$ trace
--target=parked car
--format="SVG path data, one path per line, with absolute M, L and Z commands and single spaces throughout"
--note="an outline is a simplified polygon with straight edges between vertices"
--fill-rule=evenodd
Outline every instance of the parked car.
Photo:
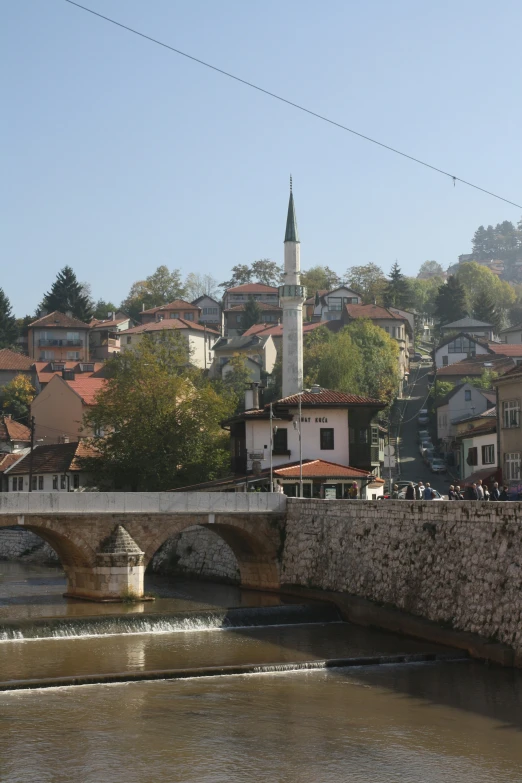
M 428 440 L 423 440 L 419 445 L 419 452 L 422 456 L 425 450 L 427 449 L 434 450 L 434 446 L 430 439 L 426 439 Z
M 435 455 L 434 449 L 432 448 L 428 448 L 423 450 L 422 456 L 425 463 L 425 464 L 429 466 L 433 460 Z
M 415 362 L 421 362 L 423 357 L 422 354 L 418 353 L 415 353 L 412 358 L 412 361 Z
M 430 355 L 426 354 L 422 356 L 422 363 L 427 363 L 431 364 L 432 363 L 432 359 Z
M 429 432 L 430 431 L 423 429 L 425 430 L 419 430 L 417 434 L 417 441 L 420 443 L 425 440 L 431 440 L 431 436 Z
M 418 425 L 419 425 L 423 426 L 428 424 L 429 422 L 428 410 L 426 409 L 421 409 L 418 414 L 417 419 Z
M 430 468 L 433 473 L 444 473 L 448 470 L 445 463 L 444 460 L 436 457 L 434 457 L 430 464 Z

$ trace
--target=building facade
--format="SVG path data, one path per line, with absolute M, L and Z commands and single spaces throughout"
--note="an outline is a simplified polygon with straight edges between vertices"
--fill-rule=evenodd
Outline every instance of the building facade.
M 90 360 L 89 345 L 90 326 L 69 315 L 55 311 L 31 323 L 28 328 L 28 347 L 29 355 L 33 360 L 46 361 L 77 361 L 86 362 Z
M 516 366 L 494 382 L 497 394 L 498 442 L 498 464 L 501 469 L 503 482 L 509 485 L 512 494 L 518 496 L 522 491 L 522 480 L 521 466 L 522 444 L 521 414 L 522 400 L 522 366 Z
M 205 325 L 180 319 L 166 319 L 146 323 L 132 328 L 120 334 L 121 352 L 136 349 L 145 334 L 149 335 L 154 339 L 161 339 L 161 336 L 170 331 L 177 330 L 183 337 L 187 346 L 187 359 L 192 364 L 200 369 L 207 370 L 211 367 L 214 357 L 213 348 L 220 335 Z

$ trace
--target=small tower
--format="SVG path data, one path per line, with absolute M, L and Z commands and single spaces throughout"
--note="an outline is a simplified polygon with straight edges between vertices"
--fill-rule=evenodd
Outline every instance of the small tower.
M 290 176 L 290 192 L 284 244 L 284 284 L 279 287 L 279 296 L 283 314 L 282 380 L 282 392 L 284 398 L 303 391 L 303 306 L 306 296 L 306 291 L 300 284 L 300 246 L 292 188 L 292 179 Z

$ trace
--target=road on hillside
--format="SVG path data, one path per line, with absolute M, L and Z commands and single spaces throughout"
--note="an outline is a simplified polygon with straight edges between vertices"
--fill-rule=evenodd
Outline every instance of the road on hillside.
M 431 367 L 427 365 L 420 365 L 411 372 L 410 396 L 398 404 L 401 406 L 402 421 L 399 432 L 400 480 L 419 481 L 428 482 L 442 494 L 447 494 L 450 481 L 448 474 L 434 474 L 424 462 L 419 452 L 419 445 L 417 441 L 417 434 L 418 430 L 417 417 L 421 408 L 427 407 L 426 401 L 429 391 L 428 376 L 431 371 Z M 432 432 L 432 441 L 436 444 L 436 432 Z M 429 424 L 422 429 L 430 429 Z

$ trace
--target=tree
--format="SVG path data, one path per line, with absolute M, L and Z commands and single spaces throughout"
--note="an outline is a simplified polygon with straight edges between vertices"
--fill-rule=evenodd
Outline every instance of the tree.
M 252 271 L 250 266 L 246 265 L 237 265 L 232 268 L 232 276 L 230 280 L 221 283 L 219 287 L 226 289 L 251 282 L 252 278 Z
M 93 318 L 100 320 L 105 320 L 109 318 L 109 313 L 114 313 L 119 309 L 112 302 L 108 301 L 108 302 L 100 298 L 94 305 L 94 309 Z
M 436 405 L 448 394 L 455 388 L 455 384 L 451 382 L 447 381 L 437 381 L 430 387 L 429 397 L 431 404 L 432 411 Z
M 384 291 L 384 300 L 385 306 L 406 309 L 411 306 L 411 294 L 408 281 L 403 275 L 397 262 L 397 260 L 392 267 L 389 280 Z
M 105 486 L 112 483 L 118 488 L 129 487 L 136 491 L 161 491 L 217 478 L 227 473 L 229 462 L 228 439 L 220 425 L 221 421 L 231 415 L 234 407 L 231 395 L 220 395 L 204 375 L 186 365 L 186 343 L 178 333 L 165 332 L 161 340 L 155 341 L 149 334 L 144 336 L 135 350 L 115 356 L 108 364 L 109 376 L 106 387 L 100 392 L 85 418 L 85 424 L 94 431 L 98 428 L 106 433 L 104 437 L 88 439 L 97 450 L 99 456 L 83 460 L 83 468 L 91 472 L 95 486 Z
M 486 368 L 479 377 L 474 376 L 468 377 L 463 377 L 459 383 L 467 383 L 479 389 L 486 391 L 493 389 L 493 382 L 499 377 L 498 373 Z
M 219 299 L 220 295 L 218 291 L 218 284 L 217 280 L 208 274 L 203 275 L 199 273 L 188 273 L 184 286 L 187 298 L 191 301 L 201 296 L 205 295 L 215 299 Z
M 363 266 L 355 266 L 350 268 L 346 271 L 345 278 L 347 285 L 361 295 L 365 304 L 382 304 L 384 291 L 387 283 L 386 278 L 381 268 L 375 264 L 371 263 Z
M 39 307 L 40 311 L 44 310 L 48 313 L 58 311 L 62 313 L 66 313 L 70 312 L 72 316 L 83 322 L 87 323 L 91 320 L 93 312 L 93 303 L 89 296 L 85 293 L 84 284 L 78 282 L 76 275 L 71 267 L 65 266 L 59 273 L 49 292 L 45 294 L 44 299 Z
M 161 265 L 148 277 L 143 281 L 138 281 L 133 284 L 126 299 L 121 304 L 121 309 L 131 317 L 136 319 L 141 311 L 167 304 L 177 299 L 183 299 L 186 295 L 186 291 L 182 282 L 180 270 L 175 268 L 171 273 L 166 265 Z
M 245 305 L 242 321 L 242 332 L 247 331 L 252 326 L 262 322 L 262 311 L 257 301 L 250 295 Z
M 381 328 L 368 319 L 357 319 L 344 329 L 360 352 L 362 368 L 360 373 L 358 386 L 360 394 L 385 401 L 389 405 L 395 398 L 398 392 L 400 379 L 399 374 L 399 348 L 397 342 L 392 338 Z
M 425 279 L 418 278 L 407 278 L 410 288 L 411 302 L 411 306 L 414 311 L 422 315 L 430 316 L 434 316 L 435 299 L 440 287 L 444 282 L 444 277 L 433 277 Z
M 417 279 L 428 279 L 434 277 L 444 277 L 444 270 L 442 266 L 437 262 L 433 260 L 429 260 L 424 262 L 421 266 L 417 275 Z
M 8 298 L 5 294 L 2 288 L 0 288 L 0 349 L 13 347 L 16 341 L 19 332 L 16 319 L 12 312 L 11 304 Z
M 14 379 L 2 387 L 0 391 L 0 401 L 1 407 L 4 413 L 9 413 L 18 420 L 22 420 L 27 423 L 29 415 L 31 402 L 34 398 L 36 393 L 29 377 L 24 374 L 18 374 Z
M 250 265 L 237 265 L 232 268 L 232 275 L 231 279 L 220 284 L 220 287 L 226 289 L 251 282 L 258 282 L 273 286 L 277 286 L 282 281 L 282 268 L 275 262 L 266 258 L 255 261 Z
M 467 307 L 466 294 L 463 286 L 457 277 L 452 275 L 448 278 L 447 282 L 440 286 L 435 301 L 435 314 L 440 320 L 442 324 L 450 323 L 464 317 L 467 313 Z
M 331 269 L 327 266 L 317 265 L 301 273 L 301 284 L 306 287 L 309 296 L 311 296 L 317 291 L 325 290 L 329 291 L 340 286 L 342 282 L 340 277 Z
M 244 410 L 245 389 L 250 385 L 252 379 L 244 358 L 239 354 L 234 354 L 227 364 L 227 372 L 223 374 L 221 383 L 223 392 L 232 398 L 235 412 Z
M 493 325 L 497 334 L 502 327 L 502 316 L 497 309 L 493 297 L 489 291 L 485 290 L 479 292 L 475 298 L 473 305 L 473 314 L 476 319 Z
M 489 293 L 494 300 L 500 323 L 507 319 L 507 313 L 516 300 L 516 295 L 512 285 L 502 280 L 488 268 L 475 262 L 466 262 L 459 265 L 458 271 L 456 276 L 466 292 L 468 300 L 467 308 L 468 312 L 473 312 L 475 308 L 474 304 L 479 294 Z

